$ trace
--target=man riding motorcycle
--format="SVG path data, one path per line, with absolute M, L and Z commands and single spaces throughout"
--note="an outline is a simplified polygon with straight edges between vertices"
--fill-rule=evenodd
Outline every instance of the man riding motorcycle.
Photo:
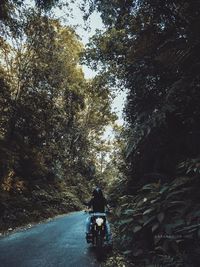
M 85 203 L 91 210 L 90 214 L 91 213 L 105 213 L 106 209 L 109 209 L 108 204 L 106 199 L 103 195 L 103 193 L 101 189 L 97 187 L 93 192 L 93 196 L 89 202 Z M 91 220 L 92 216 L 89 216 L 86 221 L 86 239 L 89 244 L 91 241 L 91 235 L 90 228 Z M 110 226 L 107 220 L 106 221 L 106 241 L 109 243 L 111 243 L 111 233 Z

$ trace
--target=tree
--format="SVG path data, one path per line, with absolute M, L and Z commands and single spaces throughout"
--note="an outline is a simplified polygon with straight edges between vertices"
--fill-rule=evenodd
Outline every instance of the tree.
M 127 89 L 128 93 L 126 103 L 125 114 L 127 125 L 125 139 L 128 144 L 125 153 L 126 157 L 123 184 L 117 183 L 113 190 L 118 192 L 122 198 L 113 197 L 114 201 L 119 204 L 120 208 L 116 210 L 116 218 L 119 222 L 117 227 L 120 234 L 120 249 L 126 248 L 125 254 L 139 266 L 150 265 L 175 266 L 184 265 L 199 266 L 198 256 L 199 252 L 198 238 L 195 226 L 196 210 L 199 210 L 199 201 L 196 197 L 199 183 L 199 153 L 200 111 L 198 103 L 200 98 L 199 89 L 199 72 L 198 68 L 200 60 L 199 47 L 200 41 L 198 32 L 200 5 L 197 1 L 175 1 L 171 0 L 159 1 L 137 1 L 131 0 L 103 1 L 87 1 L 90 10 L 86 16 L 95 10 L 99 11 L 106 27 L 105 31 L 95 35 L 88 46 L 86 57 L 88 64 L 95 67 L 100 67 L 100 71 L 105 73 L 109 83 L 114 80 L 117 85 Z M 185 233 L 181 240 L 167 240 L 163 238 L 157 240 L 156 235 L 166 233 L 178 233 Z M 191 228 L 194 234 L 190 235 L 190 241 L 187 235 Z M 181 216 L 191 218 L 180 222 Z M 180 173 L 185 176 L 175 179 Z M 119 189 L 123 188 L 121 194 Z
M 3 81 L 8 77 L 10 103 L 7 115 L 7 125 L 4 130 L 4 140 L 11 152 L 14 148 L 17 152 L 16 157 L 20 153 L 20 158 L 15 160 L 10 168 L 14 168 L 17 173 L 25 179 L 31 179 L 38 177 L 45 179 L 64 178 L 70 173 L 74 176 L 78 172 L 87 177 L 92 160 L 98 158 L 97 147 L 106 126 L 115 120 L 116 116 L 111 110 L 112 95 L 99 76 L 87 82 L 79 65 L 80 57 L 83 51 L 83 47 L 73 29 L 69 27 L 63 27 L 59 22 L 44 15 L 39 10 L 31 8 L 27 9 L 23 8 L 19 12 L 17 32 L 12 31 L 9 27 L 5 27 L 1 49 L 2 59 L 2 68 L 7 75 L 3 77 Z M 71 181 L 74 185 L 77 181 Z
M 1 63 L 6 75 L 1 79 L 6 84 L 6 76 L 9 85 L 7 94 L 9 95 L 9 103 L 7 117 L 7 127 L 3 130 L 5 141 L 11 150 L 15 146 L 20 144 L 20 151 L 25 147 L 29 150 L 22 152 L 20 161 L 24 164 L 25 160 L 29 153 L 34 151 L 34 157 L 41 156 L 40 150 L 43 150 L 41 162 L 45 162 L 49 169 L 53 169 L 56 159 L 64 157 L 67 153 L 69 160 L 73 160 L 72 151 L 74 147 L 73 141 L 75 128 L 79 128 L 78 122 L 75 116 L 84 107 L 83 102 L 84 102 L 82 93 L 85 82 L 82 71 L 77 65 L 82 47 L 73 30 L 68 27 L 63 28 L 58 21 L 51 20 L 45 16 L 41 16 L 39 12 L 30 9 L 22 11 L 20 19 L 21 27 L 17 35 L 8 29 L 8 32 L 12 45 L 4 40 L 1 49 L 3 59 Z M 54 163 L 49 159 L 49 155 L 54 156 L 55 160 Z M 25 177 L 31 174 L 26 172 L 24 167 Z M 67 152 L 65 146 L 70 146 Z
M 108 73 L 108 79 L 112 80 L 116 77 L 115 81 L 128 89 L 128 94 L 125 113 L 129 128 L 129 145 L 127 149 L 127 158 L 134 168 L 135 176 L 140 177 L 148 173 L 160 173 L 168 176 L 175 172 L 179 160 L 198 156 L 197 136 L 199 121 L 199 109 L 193 103 L 199 98 L 198 87 L 199 81 L 197 71 L 199 56 L 197 51 L 198 37 L 196 33 L 198 18 L 196 11 L 200 7 L 195 1 L 189 4 L 187 0 L 183 6 L 172 1 L 157 2 L 144 1 L 113 1 L 103 3 L 99 1 L 94 1 L 90 11 L 94 8 L 101 12 L 103 20 L 107 28 L 105 32 L 96 34 L 89 45 L 86 57 L 90 65 L 95 66 L 100 61 L 102 69 Z M 187 68 L 189 63 L 192 68 Z

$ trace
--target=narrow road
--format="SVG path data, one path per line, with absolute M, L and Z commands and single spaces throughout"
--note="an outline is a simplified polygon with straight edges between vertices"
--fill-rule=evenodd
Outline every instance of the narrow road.
M 16 232 L 4 237 L 0 237 L 0 267 L 73 267 L 99 267 L 102 265 L 97 262 L 94 252 L 85 241 L 85 220 L 87 215 L 82 212 L 75 212 L 68 215 L 56 218 L 50 221 L 40 224 L 34 226 L 30 229 Z

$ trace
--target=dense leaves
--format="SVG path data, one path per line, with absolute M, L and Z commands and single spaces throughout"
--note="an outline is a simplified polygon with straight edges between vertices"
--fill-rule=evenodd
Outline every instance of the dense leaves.
M 59 211 L 59 200 L 66 207 L 76 208 L 81 207 L 80 201 L 87 197 L 98 171 L 98 159 L 101 148 L 101 137 L 104 132 L 105 127 L 116 120 L 116 116 L 111 110 L 112 95 L 99 76 L 92 80 L 86 80 L 80 65 L 80 56 L 83 52 L 84 48 L 72 27 L 61 25 L 60 21 L 54 19 L 48 14 L 42 11 L 41 6 L 47 2 L 52 5 L 55 1 L 37 1 L 39 7 L 31 8 L 19 3 L 12 4 L 13 11 L 16 16 L 10 16 L 8 20 L 0 17 L 2 29 L 0 40 L 0 53 L 1 57 L 0 64 L 0 144 L 0 194 L 3 198 L 2 202 L 12 200 L 18 197 L 23 203 L 23 196 L 29 197 L 30 202 L 44 193 L 44 201 L 41 201 L 41 211 L 35 211 L 42 214 L 48 202 L 48 193 L 50 206 L 55 190 L 58 194 L 57 207 Z M 6 222 L 6 203 L 0 210 L 3 219 L 1 226 Z M 10 13 L 12 7 L 7 5 Z M 64 208 L 60 208 L 60 212 L 64 212 Z M 15 223 L 18 219 L 16 214 Z M 30 215 L 34 210 L 29 211 Z M 51 211 L 49 216 L 53 216 Z M 69 197 L 71 193 L 71 201 Z
M 117 211 L 122 219 L 119 233 L 123 233 L 125 248 L 128 242 L 127 255 L 131 254 L 133 258 L 139 256 L 143 257 L 146 252 L 150 258 L 146 264 L 150 264 L 155 258 L 148 252 L 155 249 L 154 239 L 157 233 L 165 234 L 167 227 L 172 230 L 174 235 L 180 231 L 184 240 L 182 250 L 178 244 L 180 240 L 169 240 L 158 242 L 157 255 L 162 255 L 157 264 L 164 266 L 198 266 L 197 256 L 199 252 L 191 249 L 187 242 L 195 244 L 198 239 L 197 235 L 190 235 L 188 231 L 198 231 L 199 224 L 188 222 L 181 226 L 175 226 L 179 219 L 183 219 L 184 208 L 191 209 L 195 218 L 195 212 L 199 212 L 199 198 L 192 198 L 193 192 L 198 185 L 199 173 L 199 158 L 200 148 L 199 144 L 200 122 L 199 65 L 200 60 L 199 47 L 199 23 L 200 5 L 198 1 L 175 1 L 171 0 L 159 1 L 137 1 L 133 0 L 123 1 L 95 1 L 86 1 L 90 7 L 85 11 L 87 16 L 95 10 L 99 11 L 106 28 L 104 32 L 99 32 L 92 38 L 87 50 L 86 59 L 89 65 L 98 68 L 105 73 L 109 83 L 127 90 L 126 106 L 124 112 L 127 123 L 126 138 L 127 147 L 122 151 L 126 156 L 124 170 L 127 188 L 120 195 L 128 195 L 119 205 L 124 205 L 123 212 Z M 174 186 L 173 179 L 179 175 L 187 173 L 190 177 L 195 177 L 195 181 L 191 179 L 190 187 L 184 186 L 180 189 Z M 152 182 L 157 183 L 157 189 L 152 187 Z M 169 262 L 165 261 L 166 253 L 169 258 Z M 187 200 L 186 204 L 183 194 L 185 194 Z M 144 195 L 146 189 L 148 193 Z M 194 261 L 190 261 L 193 256 Z
M 101 67 L 111 75 L 107 76 L 111 79 L 115 78 L 123 83 L 128 90 L 126 109 L 126 118 L 130 126 L 129 141 L 127 148 L 127 157 L 133 166 L 132 170 L 138 177 L 148 173 L 156 172 L 166 175 L 174 173 L 178 162 L 181 158 L 194 157 L 198 156 L 199 146 L 198 138 L 199 128 L 199 109 L 197 103 L 199 99 L 199 75 L 198 70 L 199 58 L 198 45 L 199 41 L 198 28 L 199 19 L 198 15 L 199 5 L 196 1 L 190 2 L 185 0 L 183 4 L 172 1 L 153 1 L 125 1 L 113 1 L 101 3 L 101 1 L 93 1 L 93 7 L 100 11 L 107 29 L 104 33 L 96 35 L 89 46 L 87 59 L 91 65 L 101 61 Z
M 169 184 L 165 184 L 161 185 L 156 183 L 148 184 L 142 187 L 135 196 L 125 195 L 119 200 L 121 206 L 119 216 L 117 217 L 119 230 L 122 234 L 122 238 L 120 244 L 121 249 L 126 248 L 124 252 L 134 259 L 134 263 L 138 262 L 138 266 L 145 264 L 147 265 L 153 262 L 155 264 L 164 264 L 164 266 L 182 266 L 187 263 L 190 266 L 198 266 L 199 262 L 198 260 L 199 248 L 198 242 L 199 236 L 199 212 L 200 208 L 199 204 L 194 206 L 193 203 L 199 203 L 198 189 L 199 185 L 199 178 L 179 177 Z M 146 255 L 145 259 L 141 259 L 141 255 Z
M 151 265 L 172 266 L 199 266 L 199 172 L 200 145 L 199 140 L 200 127 L 199 88 L 200 84 L 199 69 L 200 56 L 199 51 L 200 38 L 199 29 L 200 4 L 196 1 L 179 1 L 169 0 L 159 1 L 113 0 L 109 1 L 85 0 L 82 9 L 85 13 L 85 19 L 96 10 L 100 13 L 105 26 L 104 31 L 97 31 L 90 41 L 85 52 L 73 29 L 62 25 L 57 20 L 49 18 L 48 9 L 58 1 L 36 1 L 36 9 L 25 8 L 23 1 L 2 1 L 0 14 L 2 35 L 0 41 L 1 64 L 0 69 L 0 107 L 1 163 L 0 172 L 2 192 L 23 192 L 37 186 L 38 180 L 57 187 L 61 180 L 62 186 L 74 187 L 79 196 L 86 195 L 86 187 L 94 182 L 109 187 L 116 218 L 120 242 L 125 254 L 137 266 Z M 114 91 L 118 92 L 119 88 L 128 92 L 124 114 L 126 121 L 126 128 L 116 126 L 117 138 L 109 142 L 101 138 L 106 126 L 113 124 L 116 118 L 110 107 Z M 87 64 L 100 72 L 93 80 L 85 80 L 79 64 L 81 54 Z M 42 198 L 47 201 L 48 197 L 43 190 Z

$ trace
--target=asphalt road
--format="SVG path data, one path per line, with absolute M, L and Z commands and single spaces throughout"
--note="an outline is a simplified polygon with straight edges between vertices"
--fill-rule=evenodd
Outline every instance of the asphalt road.
M 76 212 L 64 216 L 58 217 L 50 221 L 36 225 L 26 230 L 16 232 L 0 238 L 0 267 L 72 267 L 98 267 L 102 264 L 98 262 L 95 256 L 95 252 L 88 245 L 85 240 L 85 220 L 88 215 L 81 212 Z

